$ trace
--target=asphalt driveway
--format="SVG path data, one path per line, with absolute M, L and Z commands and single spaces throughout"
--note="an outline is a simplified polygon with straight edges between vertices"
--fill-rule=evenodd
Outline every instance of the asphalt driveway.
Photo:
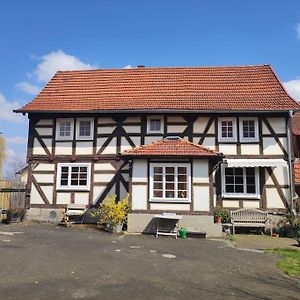
M 90 229 L 57 227 L 52 225 L 28 224 L 0 225 L 0 299 L 159 299 L 300 299 L 300 284 L 295 280 L 289 279 L 276 268 L 277 257 L 265 253 L 243 251 L 229 247 L 224 242 L 199 239 L 176 240 L 172 238 L 132 235 L 118 236 Z

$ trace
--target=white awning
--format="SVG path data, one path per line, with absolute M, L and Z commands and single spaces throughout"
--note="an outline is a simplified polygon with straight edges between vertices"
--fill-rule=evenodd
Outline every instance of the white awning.
M 272 167 L 283 166 L 287 166 L 287 162 L 285 160 L 281 159 L 227 159 L 226 158 L 225 163 L 228 167 Z

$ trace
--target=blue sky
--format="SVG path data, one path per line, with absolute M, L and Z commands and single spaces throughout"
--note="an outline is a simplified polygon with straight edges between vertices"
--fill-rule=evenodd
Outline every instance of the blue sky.
M 121 68 L 128 65 L 167 66 L 239 65 L 256 64 L 271 64 L 292 95 L 300 100 L 300 1 L 260 0 L 243 1 L 233 0 L 187 1 L 177 0 L 125 0 L 115 1 L 89 0 L 85 1 L 67 0 L 28 0 L 24 1 L 5 0 L 0 3 L 0 130 L 7 137 L 7 160 L 5 170 L 9 169 L 13 161 L 25 159 L 27 131 L 27 118 L 12 113 L 11 110 L 33 99 L 35 94 L 43 87 L 57 69 L 104 68 Z

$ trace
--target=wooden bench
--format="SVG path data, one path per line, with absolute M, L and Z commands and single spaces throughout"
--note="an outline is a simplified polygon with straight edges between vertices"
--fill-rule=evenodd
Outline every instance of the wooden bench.
M 272 224 L 268 216 L 268 212 L 259 210 L 257 209 L 248 209 L 244 208 L 246 209 L 240 209 L 232 211 L 230 211 L 232 230 L 233 234 L 235 234 L 235 227 L 247 227 L 264 228 L 265 231 L 265 229 L 267 224 L 269 221 L 271 233 L 272 236 Z
M 68 204 L 64 214 L 64 220 L 66 224 L 75 223 L 81 223 L 81 225 L 84 221 L 84 215 L 87 209 L 85 204 L 78 204 L 70 203 L 72 204 Z M 73 217 L 81 217 L 80 220 L 80 222 L 72 221 L 69 219 Z

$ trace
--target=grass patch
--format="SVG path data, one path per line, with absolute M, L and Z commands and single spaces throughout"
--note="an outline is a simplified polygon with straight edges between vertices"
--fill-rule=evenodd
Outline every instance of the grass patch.
M 300 252 L 299 250 L 291 249 L 281 249 L 278 248 L 274 249 L 269 249 L 265 252 L 282 256 L 284 258 L 278 262 L 277 265 L 282 271 L 289 275 L 296 276 L 300 276 Z
M 235 235 L 227 235 L 225 239 L 231 241 L 235 241 L 236 240 L 234 236 Z

